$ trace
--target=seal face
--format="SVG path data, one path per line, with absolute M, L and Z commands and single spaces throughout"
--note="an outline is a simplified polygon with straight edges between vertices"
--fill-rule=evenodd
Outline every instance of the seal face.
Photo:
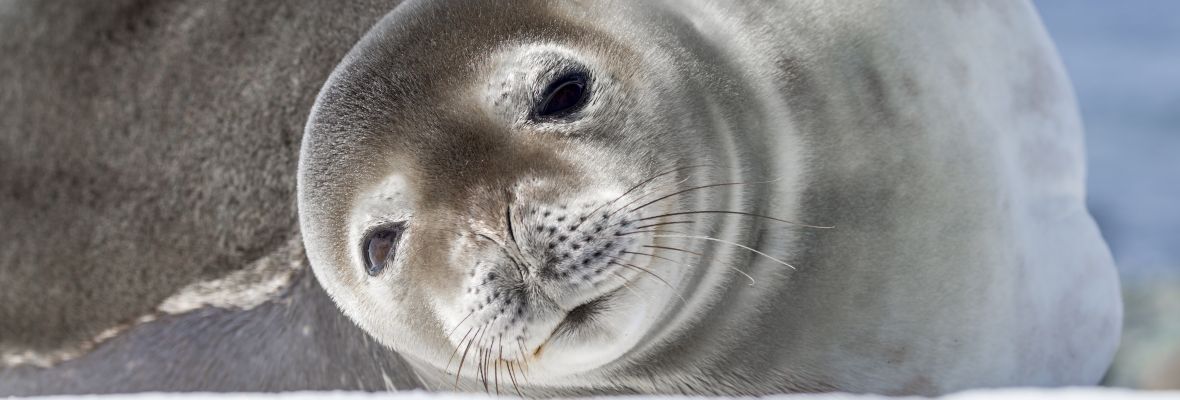
M 441 370 L 471 374 L 487 368 L 530 368 L 531 378 L 570 376 L 613 362 L 638 343 L 680 295 L 673 292 L 689 269 L 669 267 L 685 258 L 657 236 L 673 207 L 692 199 L 692 193 L 659 199 L 690 179 L 684 163 L 702 164 L 711 161 L 680 150 L 652 151 L 675 144 L 699 142 L 688 122 L 662 123 L 690 98 L 651 81 L 677 77 L 619 62 L 629 50 L 596 33 L 569 26 L 545 26 L 534 21 L 544 15 L 501 16 L 534 24 L 536 32 L 499 31 L 489 25 L 480 37 L 442 35 L 426 42 L 410 41 L 418 22 L 455 23 L 456 16 L 425 6 L 395 11 L 361 42 L 326 84 L 309 121 L 301 160 L 300 191 L 301 215 L 318 279 L 348 315 L 380 340 Z M 439 56 L 448 66 L 434 69 Z M 504 40 L 515 34 L 521 41 Z
M 998 384 L 1067 384 L 1091 382 L 1100 377 L 1117 341 L 1118 301 L 1110 260 L 1082 201 L 1079 128 L 1062 73 L 1028 5 L 987 7 L 836 6 L 822 2 L 775 4 L 756 9 L 691 1 L 614 5 L 476 2 L 409 2 L 392 11 L 357 44 L 324 85 L 305 129 L 298 179 L 301 230 L 315 275 L 345 314 L 370 334 L 412 361 L 429 386 L 484 390 L 502 381 L 532 394 L 632 393 L 636 392 L 756 394 L 832 390 L 927 394 Z M 1029 94 L 1023 76 L 1033 77 L 1041 89 Z M 1044 213 L 1048 203 L 1068 211 Z M 998 43 L 1024 43 L 1019 50 Z

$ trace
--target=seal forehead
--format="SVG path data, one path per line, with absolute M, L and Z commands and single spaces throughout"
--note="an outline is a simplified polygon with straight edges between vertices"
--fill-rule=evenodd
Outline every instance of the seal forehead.
M 374 89 L 395 89 L 394 95 L 434 96 L 445 95 L 468 84 L 473 73 L 484 67 L 490 53 L 512 44 L 556 42 L 588 44 L 601 39 L 600 33 L 551 9 L 550 3 L 529 1 L 490 2 L 486 1 L 458 2 L 440 1 L 436 2 L 411 2 L 400 6 L 384 18 L 352 49 L 339 68 L 352 80 L 369 75 L 362 83 L 372 84 L 387 80 L 392 87 L 370 86 Z
M 330 170 L 346 164 L 350 168 L 387 167 L 394 157 L 373 158 L 372 154 L 417 153 L 413 149 L 425 143 L 437 143 L 449 135 L 452 140 L 479 140 L 486 149 L 498 148 L 493 124 L 479 118 L 480 106 L 478 96 L 470 96 L 470 90 L 481 88 L 491 53 L 513 43 L 564 42 L 585 42 L 602 35 L 549 11 L 549 6 L 543 2 L 520 1 L 509 3 L 476 1 L 472 2 L 410 2 L 400 6 L 380 21 L 353 49 L 329 79 L 318 99 L 306 130 L 305 147 L 317 150 L 303 154 L 311 159 L 305 165 L 322 168 L 317 173 L 304 175 L 331 187 L 338 183 L 354 186 L 334 178 Z M 343 193 L 339 187 L 318 192 Z M 438 29 L 439 26 L 461 27 L 463 29 Z M 331 163 L 317 158 L 332 158 Z

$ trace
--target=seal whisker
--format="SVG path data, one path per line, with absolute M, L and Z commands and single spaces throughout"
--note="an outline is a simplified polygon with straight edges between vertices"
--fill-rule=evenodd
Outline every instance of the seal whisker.
M 490 389 L 488 377 L 488 358 L 490 350 L 484 343 L 484 338 L 491 339 L 487 337 L 485 330 L 485 334 L 478 344 L 480 350 L 478 363 L 479 367 L 477 373 L 479 374 L 486 393 L 490 393 Z M 488 330 L 490 331 L 490 326 Z
M 783 178 L 776 178 L 776 179 L 764 181 L 744 182 L 732 182 L 703 185 L 684 189 L 671 193 L 650 201 L 634 208 L 630 209 L 629 212 L 634 212 L 655 203 L 677 195 L 692 191 L 710 188 L 730 186 L 754 184 L 764 184 L 777 182 Z
M 458 328 L 472 316 L 476 311 L 477 310 L 473 310 L 466 316 L 450 330 L 446 336 L 448 340 Z
M 675 212 L 636 219 L 636 221 L 641 221 L 654 219 L 664 217 L 699 214 L 733 214 L 766 219 L 789 224 L 799 226 L 818 229 L 834 229 L 834 226 L 824 226 L 801 223 L 764 215 L 739 211 L 713 210 L 703 210 L 701 211 L 687 211 Z M 636 229 L 643 228 L 638 226 Z
M 682 224 L 690 224 L 698 221 L 668 221 L 670 222 L 665 222 L 649 224 L 648 225 L 638 226 L 631 229 L 641 229 L 659 226 L 669 225 Z M 647 219 L 649 218 L 644 218 Z
M 488 391 L 488 387 L 486 383 L 485 378 L 483 374 L 484 362 L 483 356 L 484 354 L 483 343 L 481 342 L 476 344 L 476 354 L 474 354 L 474 359 L 476 371 L 476 382 L 482 384 L 486 394 Z
M 502 335 L 498 335 L 497 338 L 497 358 L 495 362 L 495 390 L 498 397 L 500 394 L 499 384 L 500 370 L 500 364 L 503 360 Z
M 529 365 L 528 360 L 526 356 L 527 353 L 524 349 L 524 345 L 523 340 L 517 338 L 517 348 L 522 361 L 520 370 L 522 378 L 527 382 L 525 383 L 530 383 L 527 374 Z
M 640 255 L 665 260 L 685 267 L 692 268 L 692 266 L 666 257 L 655 254 L 638 252 L 624 251 L 621 253 Z M 737 272 L 747 278 L 750 282 L 750 286 L 754 286 L 756 283 L 755 279 L 750 275 L 744 271 L 734 266 L 727 263 L 722 263 L 727 267 Z
M 613 275 L 617 277 L 621 280 L 624 287 L 626 288 L 639 298 L 644 298 L 644 296 L 639 295 L 639 293 L 630 286 L 627 279 L 621 275 L 614 271 L 610 271 Z
M 454 389 L 457 390 L 458 388 L 459 381 L 461 377 L 461 372 L 471 346 L 475 341 L 474 337 L 469 341 L 468 341 L 460 361 L 456 374 Z M 484 327 L 480 327 L 476 332 L 475 336 L 479 336 Z
M 645 245 L 642 247 L 657 249 L 669 250 L 687 253 L 703 257 L 705 255 L 702 253 L 696 252 L 688 250 L 677 248 L 664 246 L 650 245 Z
M 516 378 L 513 370 L 513 366 L 511 362 L 506 362 L 506 366 L 507 372 L 512 384 L 514 389 L 520 398 L 525 398 L 519 388 L 519 385 Z
M 715 242 L 732 245 L 752 252 L 774 261 L 790 268 L 793 270 L 797 270 L 797 268 L 786 262 L 755 249 L 741 244 L 716 238 L 706 236 L 684 235 L 663 235 L 657 234 L 652 237 L 678 238 L 713 241 Z M 671 232 L 675 234 L 680 232 Z
M 656 174 L 631 187 L 621 195 L 610 201 L 600 205 L 587 214 L 592 215 L 599 211 L 604 207 L 613 203 L 621 199 L 636 190 L 663 176 L 688 169 L 710 166 L 716 167 L 715 165 L 707 164 L 698 164 L 689 166 L 676 168 L 671 170 Z M 582 221 L 575 227 L 580 227 L 584 221 Z
M 487 377 L 487 361 L 486 359 L 488 351 L 488 346 L 485 345 L 485 339 L 488 339 L 488 334 L 491 330 L 491 324 L 489 321 L 488 327 L 481 336 L 476 345 L 478 349 L 477 370 L 477 374 L 485 389 L 485 393 L 489 393 L 489 389 Z
M 493 353 L 492 349 L 492 345 L 494 345 L 494 337 L 488 337 L 488 342 L 484 349 L 482 362 L 483 366 L 483 382 L 485 386 L 485 393 L 491 393 L 491 384 L 494 377 L 493 370 L 494 366 L 492 358 Z
M 634 231 L 620 232 L 615 235 L 624 236 L 636 234 L 649 233 L 681 233 L 683 232 L 663 230 L 655 229 L 657 230 L 644 230 Z
M 662 186 L 658 186 L 636 197 L 630 201 L 615 209 L 606 215 L 608 216 L 612 216 L 618 212 L 623 210 L 635 203 L 641 201 L 648 195 L 654 194 L 658 190 L 664 189 Z M 674 187 L 689 180 L 692 177 L 686 177 L 679 181 L 666 186 Z
M 674 294 L 684 303 L 688 303 L 686 299 L 676 291 L 676 288 L 669 283 L 664 279 L 658 275 L 651 271 L 645 268 L 633 265 L 633 264 L 617 262 L 618 261 L 611 261 L 608 263 L 619 265 L 624 267 L 636 269 L 637 270 L 648 274 L 652 276 L 664 284 L 671 289 Z M 611 256 L 606 256 L 606 257 L 618 260 L 619 258 Z
M 458 351 L 462 346 L 462 345 L 467 339 L 467 338 L 475 328 L 473 325 L 465 334 L 464 337 L 460 340 L 459 345 L 456 346 L 449 359 L 444 369 L 444 373 L 449 371 L 449 365 L 453 360 Z
M 475 351 L 473 355 L 473 360 L 475 371 L 475 381 L 478 383 L 482 383 L 482 370 L 483 364 L 482 357 L 483 353 L 482 342 L 477 342 L 475 345 Z M 485 386 L 485 393 L 486 391 L 486 384 Z

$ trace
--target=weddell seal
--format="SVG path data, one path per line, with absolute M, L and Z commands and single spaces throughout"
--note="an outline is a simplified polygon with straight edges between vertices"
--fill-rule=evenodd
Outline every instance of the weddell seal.
M 1084 204 L 1082 131 L 1069 83 L 1032 6 L 1028 2 L 882 3 L 809 2 L 737 3 L 703 1 L 597 3 L 410 1 L 391 11 L 358 42 L 323 85 L 304 131 L 298 178 L 300 227 L 314 274 L 345 314 L 377 339 L 406 357 L 427 387 L 544 395 L 622 393 L 760 394 L 828 390 L 928 395 L 974 387 L 1096 384 L 1110 363 L 1121 331 L 1121 301 L 1112 259 Z

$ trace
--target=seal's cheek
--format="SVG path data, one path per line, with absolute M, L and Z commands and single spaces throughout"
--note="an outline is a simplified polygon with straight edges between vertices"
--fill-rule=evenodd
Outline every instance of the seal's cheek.
M 456 265 L 475 263 L 472 252 L 463 248 L 461 241 L 456 239 L 449 229 L 437 227 L 432 225 L 447 225 L 438 220 L 426 222 L 419 218 L 407 232 L 406 236 L 401 243 L 400 260 L 396 263 L 398 276 L 391 284 L 413 286 L 412 291 L 421 294 L 432 303 L 454 297 L 459 290 L 464 273 Z

